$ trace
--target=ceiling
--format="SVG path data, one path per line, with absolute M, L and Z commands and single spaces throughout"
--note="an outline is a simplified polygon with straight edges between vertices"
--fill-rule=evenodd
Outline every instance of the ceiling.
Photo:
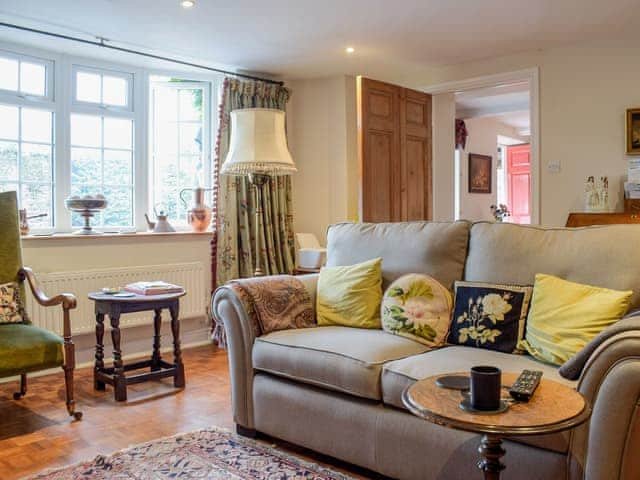
M 196 6 L 188 10 L 180 8 L 178 0 L 0 0 L 0 19 L 31 26 L 45 26 L 56 31 L 90 38 L 95 35 L 107 38 L 122 46 L 141 48 L 216 65 L 292 78 L 327 76 L 335 74 L 361 74 L 387 79 L 400 71 L 406 79 L 416 74 L 425 76 L 431 66 L 456 64 L 485 58 L 615 36 L 630 37 L 640 21 L 638 0 L 418 0 L 259 0 L 196 0 Z M 43 38 L 0 28 L 0 40 L 43 44 Z M 45 41 L 54 48 L 70 48 L 69 43 Z M 344 50 L 346 46 L 353 46 L 356 52 L 349 56 Z
M 529 107 L 530 95 L 528 82 L 519 83 L 467 90 L 455 93 L 456 109 L 456 117 L 464 119 L 483 117 L 496 120 L 513 127 L 525 136 L 530 129 L 530 111 Z

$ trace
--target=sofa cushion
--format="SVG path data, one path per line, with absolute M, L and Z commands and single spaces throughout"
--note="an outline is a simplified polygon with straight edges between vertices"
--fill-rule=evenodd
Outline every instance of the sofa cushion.
M 0 378 L 60 366 L 63 362 L 63 339 L 48 331 L 29 324 L 21 324 L 15 323 L 0 325 Z
M 382 394 L 384 403 L 400 408 L 405 408 L 402 402 L 402 394 L 406 388 L 421 379 L 436 375 L 459 372 L 468 372 L 473 365 L 490 365 L 498 367 L 504 372 L 520 373 L 524 369 L 543 371 L 543 379 L 550 379 L 569 386 L 575 387 L 577 382 L 568 380 L 560 376 L 556 367 L 538 361 L 527 355 L 516 355 L 471 347 L 457 346 L 449 346 L 399 360 L 386 363 L 383 368 L 382 377 Z M 562 434 L 526 438 L 523 442 L 559 452 L 565 452 L 568 447 L 568 435 Z
M 478 222 L 472 226 L 464 280 L 473 281 L 522 285 L 533 285 L 536 273 L 550 274 L 570 281 L 617 290 L 632 290 L 631 308 L 640 308 L 640 275 L 636 274 L 640 267 L 640 225 L 615 225 L 581 228 L 547 228 L 501 223 Z
M 470 223 L 465 221 L 456 222 L 416 222 L 371 224 L 367 223 L 343 223 L 330 226 L 327 237 L 327 247 L 328 251 L 327 266 L 350 265 L 377 257 L 382 257 L 383 290 L 387 288 L 392 281 L 407 273 L 422 273 L 432 276 L 447 288 L 452 290 L 454 281 L 462 279 L 468 243 Z
M 256 339 L 252 353 L 254 369 L 302 382 L 370 399 L 382 400 L 380 381 L 382 367 L 385 362 L 400 359 L 427 351 L 428 347 L 417 342 L 387 333 L 381 330 L 360 329 L 340 326 L 327 326 L 314 328 L 289 330 L 274 332 Z

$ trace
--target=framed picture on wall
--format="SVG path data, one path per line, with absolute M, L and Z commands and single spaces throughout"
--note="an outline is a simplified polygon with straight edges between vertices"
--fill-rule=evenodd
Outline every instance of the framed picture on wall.
M 633 108 L 631 109 L 627 109 L 626 120 L 626 153 L 629 155 L 640 155 L 640 108 Z
M 492 157 L 478 154 L 470 153 L 468 156 L 468 189 L 469 193 L 484 193 L 488 194 L 492 193 Z

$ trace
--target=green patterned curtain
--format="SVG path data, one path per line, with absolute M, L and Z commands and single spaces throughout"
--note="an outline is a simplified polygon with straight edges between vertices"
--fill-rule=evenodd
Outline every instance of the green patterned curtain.
M 255 230 L 256 191 L 245 177 L 217 176 L 228 151 L 230 136 L 230 111 L 243 108 L 271 108 L 284 110 L 291 93 L 288 89 L 276 84 L 227 78 L 224 83 L 219 112 L 219 126 L 214 174 L 214 185 L 218 186 L 214 194 L 214 211 L 217 223 L 212 244 L 212 280 L 214 289 L 232 279 L 253 276 L 255 264 Z M 261 265 L 267 274 L 293 273 L 295 256 L 292 221 L 292 190 L 290 176 L 273 177 L 263 189 L 261 231 Z

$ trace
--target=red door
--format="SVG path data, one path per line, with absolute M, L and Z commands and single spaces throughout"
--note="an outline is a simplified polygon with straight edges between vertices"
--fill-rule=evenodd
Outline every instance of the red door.
M 511 214 L 510 222 L 528 225 L 531 221 L 530 198 L 531 175 L 530 152 L 530 145 L 527 144 L 512 146 L 507 147 L 507 176 L 508 204 Z

